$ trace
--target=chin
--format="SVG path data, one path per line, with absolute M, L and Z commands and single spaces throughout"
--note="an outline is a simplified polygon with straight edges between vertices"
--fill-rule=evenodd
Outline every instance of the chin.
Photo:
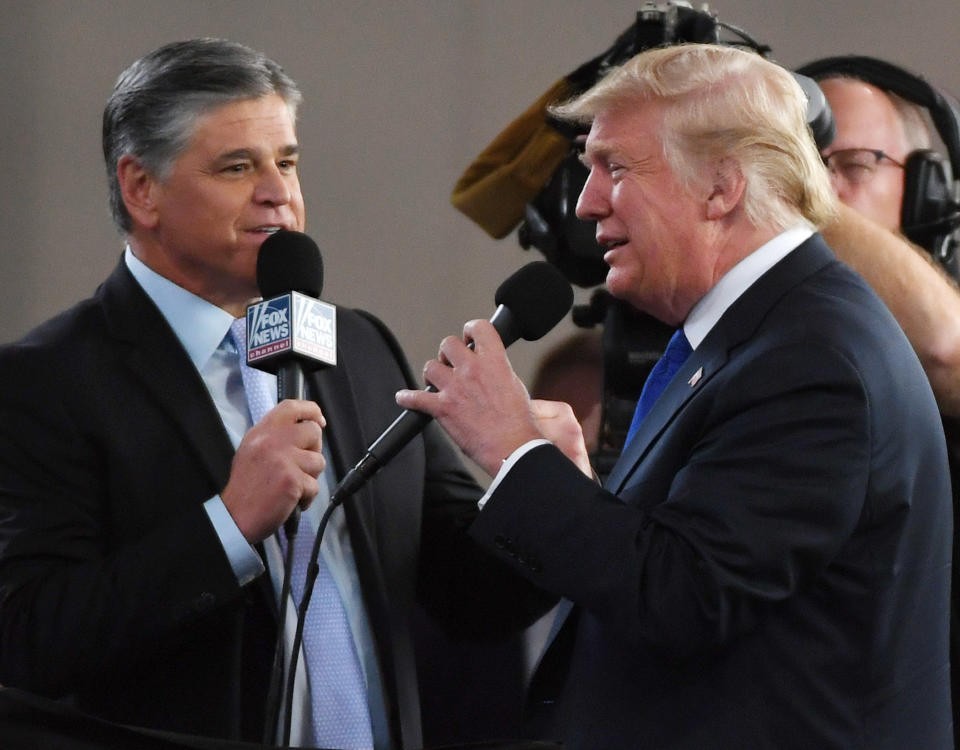
M 630 300 L 633 285 L 629 277 L 611 267 L 607 274 L 605 281 L 605 286 L 608 292 L 616 298 L 629 302 Z

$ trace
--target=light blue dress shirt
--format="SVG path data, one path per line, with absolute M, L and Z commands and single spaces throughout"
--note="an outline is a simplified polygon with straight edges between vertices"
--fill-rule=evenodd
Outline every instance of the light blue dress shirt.
M 136 257 L 128 247 L 124 256 L 127 267 L 170 325 L 203 379 L 235 449 L 250 426 L 249 412 L 242 390 L 229 387 L 231 378 L 241 377 L 232 354 L 237 354 L 231 338 L 224 340 L 234 319 L 229 313 L 184 289 L 152 270 Z M 367 696 L 376 750 L 388 750 L 390 746 L 379 668 L 376 660 L 373 636 L 363 603 L 359 578 L 343 513 L 334 512 L 330 518 L 321 547 L 321 553 L 336 582 L 348 618 L 367 684 Z M 218 494 L 204 502 L 204 508 L 222 544 L 240 585 L 246 585 L 264 572 L 265 568 L 259 555 L 243 536 Z M 309 710 L 309 682 L 301 652 L 298 658 L 297 683 L 294 693 L 291 744 L 310 743 Z M 282 554 L 276 536 L 270 536 L 263 544 L 272 583 L 278 599 L 283 575 Z M 302 515 L 301 524 L 307 523 L 315 532 L 326 506 L 315 502 Z M 291 644 L 296 623 L 296 607 L 292 600 L 288 603 L 287 620 L 284 626 L 286 644 Z M 332 491 L 336 483 L 326 439 L 323 448 L 328 468 L 320 477 Z

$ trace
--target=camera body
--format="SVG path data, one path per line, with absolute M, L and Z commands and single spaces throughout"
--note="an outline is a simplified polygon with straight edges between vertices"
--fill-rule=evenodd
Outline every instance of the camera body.
M 604 281 L 607 269 L 602 259 L 603 252 L 595 240 L 595 222 L 583 222 L 575 216 L 576 203 L 587 177 L 587 170 L 580 161 L 579 156 L 586 130 L 579 131 L 548 117 L 548 122 L 570 140 L 571 148 L 540 193 L 525 206 L 523 221 L 518 229 L 518 240 L 525 249 L 535 247 L 574 284 L 586 288 L 598 285 Z M 574 96 L 588 89 L 611 69 L 649 48 L 686 42 L 720 43 L 720 25 L 715 16 L 706 10 L 694 10 L 687 2 L 647 3 L 637 13 L 635 23 L 623 32 L 609 49 L 581 66 L 567 77 L 571 85 L 569 95 Z M 764 53 L 768 50 L 752 43 L 753 48 Z

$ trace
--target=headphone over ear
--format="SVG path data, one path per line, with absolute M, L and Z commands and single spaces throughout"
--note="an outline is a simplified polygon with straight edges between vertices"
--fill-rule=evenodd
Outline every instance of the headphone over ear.
M 890 63 L 876 58 L 850 55 L 824 58 L 799 67 L 797 72 L 817 80 L 840 76 L 858 79 L 899 96 L 926 109 L 948 153 L 948 158 L 934 151 L 922 149 L 912 152 L 906 160 L 904 194 L 901 215 L 902 232 L 913 242 L 928 250 L 937 261 L 943 265 L 954 278 L 960 279 L 960 156 L 960 106 L 951 95 L 934 87 L 922 77 Z

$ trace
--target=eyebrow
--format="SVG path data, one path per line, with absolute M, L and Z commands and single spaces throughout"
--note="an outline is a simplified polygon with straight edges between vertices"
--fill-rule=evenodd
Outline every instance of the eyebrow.
M 594 159 L 604 160 L 610 157 L 612 153 L 616 150 L 616 146 L 606 141 L 594 141 L 590 143 L 585 142 L 580 150 L 580 160 L 586 163 Z
M 227 161 L 239 159 L 251 160 L 255 160 L 256 151 L 246 148 L 241 148 L 220 155 L 215 159 L 218 161 Z M 299 145 L 295 144 L 289 144 L 280 149 L 280 156 L 292 156 L 298 154 L 300 150 Z

